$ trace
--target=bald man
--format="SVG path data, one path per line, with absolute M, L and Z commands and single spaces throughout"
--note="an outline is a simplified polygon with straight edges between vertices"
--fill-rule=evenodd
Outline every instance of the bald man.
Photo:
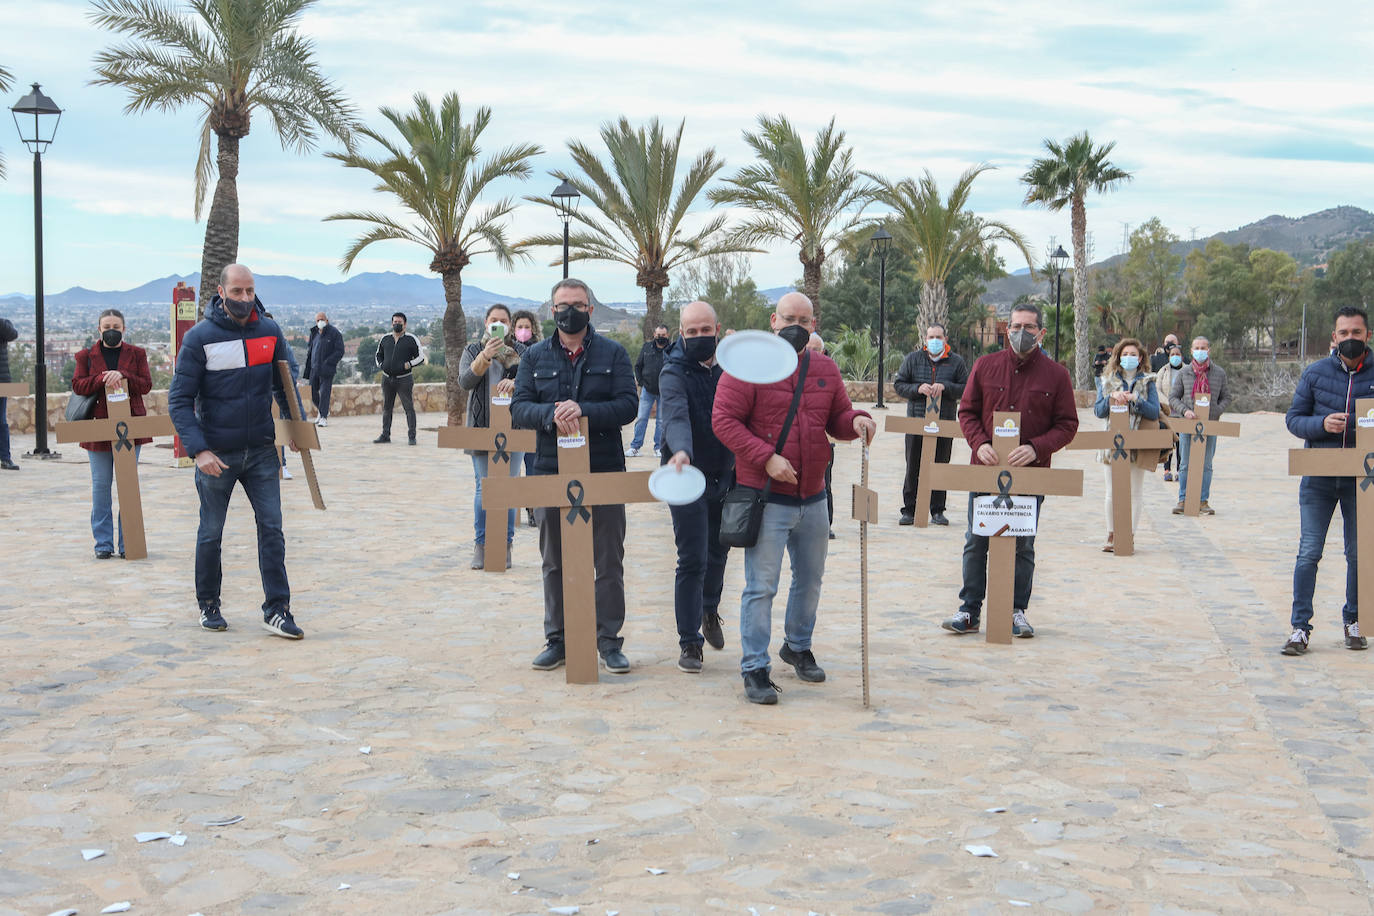
M 722 371 L 714 356 L 721 330 L 714 308 L 706 302 L 696 301 L 682 307 L 678 340 L 669 346 L 659 379 L 661 420 L 663 431 L 662 462 L 681 469 L 691 464 L 707 478 L 704 494 L 691 504 L 670 507 L 678 556 L 675 583 L 675 610 L 680 646 L 679 669 L 687 673 L 699 673 L 703 664 L 703 641 L 719 651 L 725 645 L 719 609 L 728 550 L 719 540 L 722 501 L 733 480 L 734 456 L 718 439 L 710 426 L 716 389 Z
M 332 388 L 337 367 L 344 354 L 345 347 L 341 332 L 331 324 L 325 312 L 320 310 L 315 316 L 316 322 L 310 333 L 303 373 L 310 383 L 312 403 L 315 407 L 317 416 L 316 424 L 327 428 Z

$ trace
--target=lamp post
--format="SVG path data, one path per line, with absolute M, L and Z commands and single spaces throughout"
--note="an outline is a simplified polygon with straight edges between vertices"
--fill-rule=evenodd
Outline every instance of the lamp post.
M 884 228 L 879 227 L 870 238 L 874 250 L 878 256 L 880 263 L 879 320 L 878 353 L 876 409 L 887 409 L 884 400 L 885 378 L 885 274 L 886 258 L 893 238 Z
M 552 194 L 558 212 L 563 224 L 563 276 L 565 280 L 569 275 L 569 228 L 570 222 L 577 209 L 581 195 L 569 181 L 564 179 Z
M 1059 359 L 1060 329 L 1060 299 L 1062 287 L 1062 275 L 1069 260 L 1069 256 L 1060 244 L 1050 257 L 1051 266 L 1055 275 L 1055 330 L 1054 359 L 1057 363 Z
M 62 112 L 52 99 L 43 94 L 38 83 L 33 83 L 29 93 L 10 109 L 22 142 L 33 154 L 35 285 L 36 358 L 35 363 L 35 447 L 26 457 L 45 459 L 59 458 L 61 454 L 49 451 L 47 443 L 47 395 L 45 349 L 42 210 L 41 153 L 52 143 Z M 28 125 L 32 115 L 32 127 Z

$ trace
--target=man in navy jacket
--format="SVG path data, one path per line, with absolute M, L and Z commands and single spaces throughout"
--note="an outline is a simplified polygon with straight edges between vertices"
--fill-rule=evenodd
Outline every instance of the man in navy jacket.
M 218 289 L 203 317 L 184 337 L 169 395 L 169 412 L 183 445 L 196 459 L 196 486 L 200 501 L 200 521 L 196 547 L 195 580 L 201 626 L 212 631 L 228 629 L 221 612 L 221 536 L 235 482 L 241 484 L 254 510 L 257 528 L 259 562 L 265 597 L 262 607 L 265 629 L 278 636 L 299 640 L 304 635 L 290 613 L 290 591 L 286 572 L 273 408 L 274 392 L 284 388 L 275 363 L 287 358 L 288 346 L 279 327 L 268 317 L 256 295 L 253 275 L 244 265 L 230 264 L 221 273 Z
M 1353 448 L 1356 428 L 1354 420 L 1355 401 L 1374 396 L 1374 354 L 1369 348 L 1370 333 L 1366 311 L 1348 305 L 1337 310 L 1332 340 L 1335 353 L 1309 366 L 1301 376 L 1285 421 L 1290 432 L 1306 441 L 1305 448 Z M 1292 633 L 1282 650 L 1282 655 L 1302 655 L 1308 650 L 1317 570 L 1335 507 L 1339 504 L 1342 514 L 1346 567 L 1346 600 L 1342 613 L 1346 649 L 1361 650 L 1367 647 L 1366 638 L 1359 633 L 1357 596 L 1356 477 L 1303 476 L 1299 487 L 1300 543 L 1295 565 L 1291 617 Z
M 317 412 L 317 425 L 327 428 L 333 382 L 337 366 L 346 351 L 342 335 L 329 321 L 325 312 L 321 311 L 316 314 L 316 327 L 311 329 L 304 368 L 304 375 L 310 383 L 312 400 Z

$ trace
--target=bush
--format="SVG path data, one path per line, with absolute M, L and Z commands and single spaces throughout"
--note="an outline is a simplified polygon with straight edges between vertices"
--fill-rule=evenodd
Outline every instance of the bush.
M 1302 367 L 1296 363 L 1273 363 L 1267 360 L 1229 364 L 1223 367 L 1227 373 L 1229 385 L 1233 393 L 1229 410 L 1241 413 L 1261 411 L 1286 412 L 1290 405 Z

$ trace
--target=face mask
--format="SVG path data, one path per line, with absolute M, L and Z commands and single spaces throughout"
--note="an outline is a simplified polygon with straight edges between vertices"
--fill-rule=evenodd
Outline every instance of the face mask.
M 555 323 L 560 330 L 570 335 L 575 335 L 580 333 L 588 326 L 590 319 L 589 313 L 570 306 L 554 313 Z
M 395 322 L 392 326 L 393 332 L 398 334 L 403 332 L 405 325 L 399 322 Z
M 1366 347 L 1365 342 L 1354 338 L 1349 338 L 1339 342 L 1337 346 L 1338 353 L 1343 357 L 1350 360 L 1355 360 L 1361 357 L 1365 353 Z
M 945 344 L 943 340 L 936 338 L 932 338 L 927 340 L 926 348 L 931 356 L 938 357 L 944 352 Z
M 328 326 L 328 322 L 324 320 L 317 320 L 317 328 L 322 331 Z
M 226 298 L 222 301 L 226 310 L 234 318 L 241 320 L 247 319 L 252 313 L 254 306 L 253 300 L 237 300 Z
M 1209 355 L 1209 350 L 1195 349 L 1192 352 L 1193 360 L 1198 363 L 1207 362 Z
M 688 360 L 698 362 L 706 362 L 714 356 L 717 340 L 714 335 L 683 338 L 683 349 Z
M 1012 331 L 1009 335 L 1012 347 L 1015 352 L 1023 355 L 1029 353 L 1034 347 L 1036 342 L 1035 337 L 1035 332 L 1026 330 Z
M 668 342 L 668 338 L 663 336 L 655 336 L 655 346 L 659 348 L 663 348 L 667 346 Z
M 532 330 L 529 328 L 517 328 L 514 333 L 516 340 L 522 342 L 527 342 L 532 339 Z
M 1182 356 L 1175 353 L 1169 357 L 1169 364 L 1176 369 L 1182 366 Z
M 795 350 L 799 353 L 805 348 L 810 339 L 810 331 L 799 325 L 789 325 L 777 331 L 777 335 L 793 346 Z
M 1121 357 L 1120 363 L 1122 368 L 1129 372 L 1135 371 L 1139 365 L 1139 357 L 1134 355 L 1126 355 Z
M 116 348 L 120 346 L 122 339 L 122 333 L 120 330 L 111 328 L 101 332 L 101 340 L 105 347 L 110 348 Z

